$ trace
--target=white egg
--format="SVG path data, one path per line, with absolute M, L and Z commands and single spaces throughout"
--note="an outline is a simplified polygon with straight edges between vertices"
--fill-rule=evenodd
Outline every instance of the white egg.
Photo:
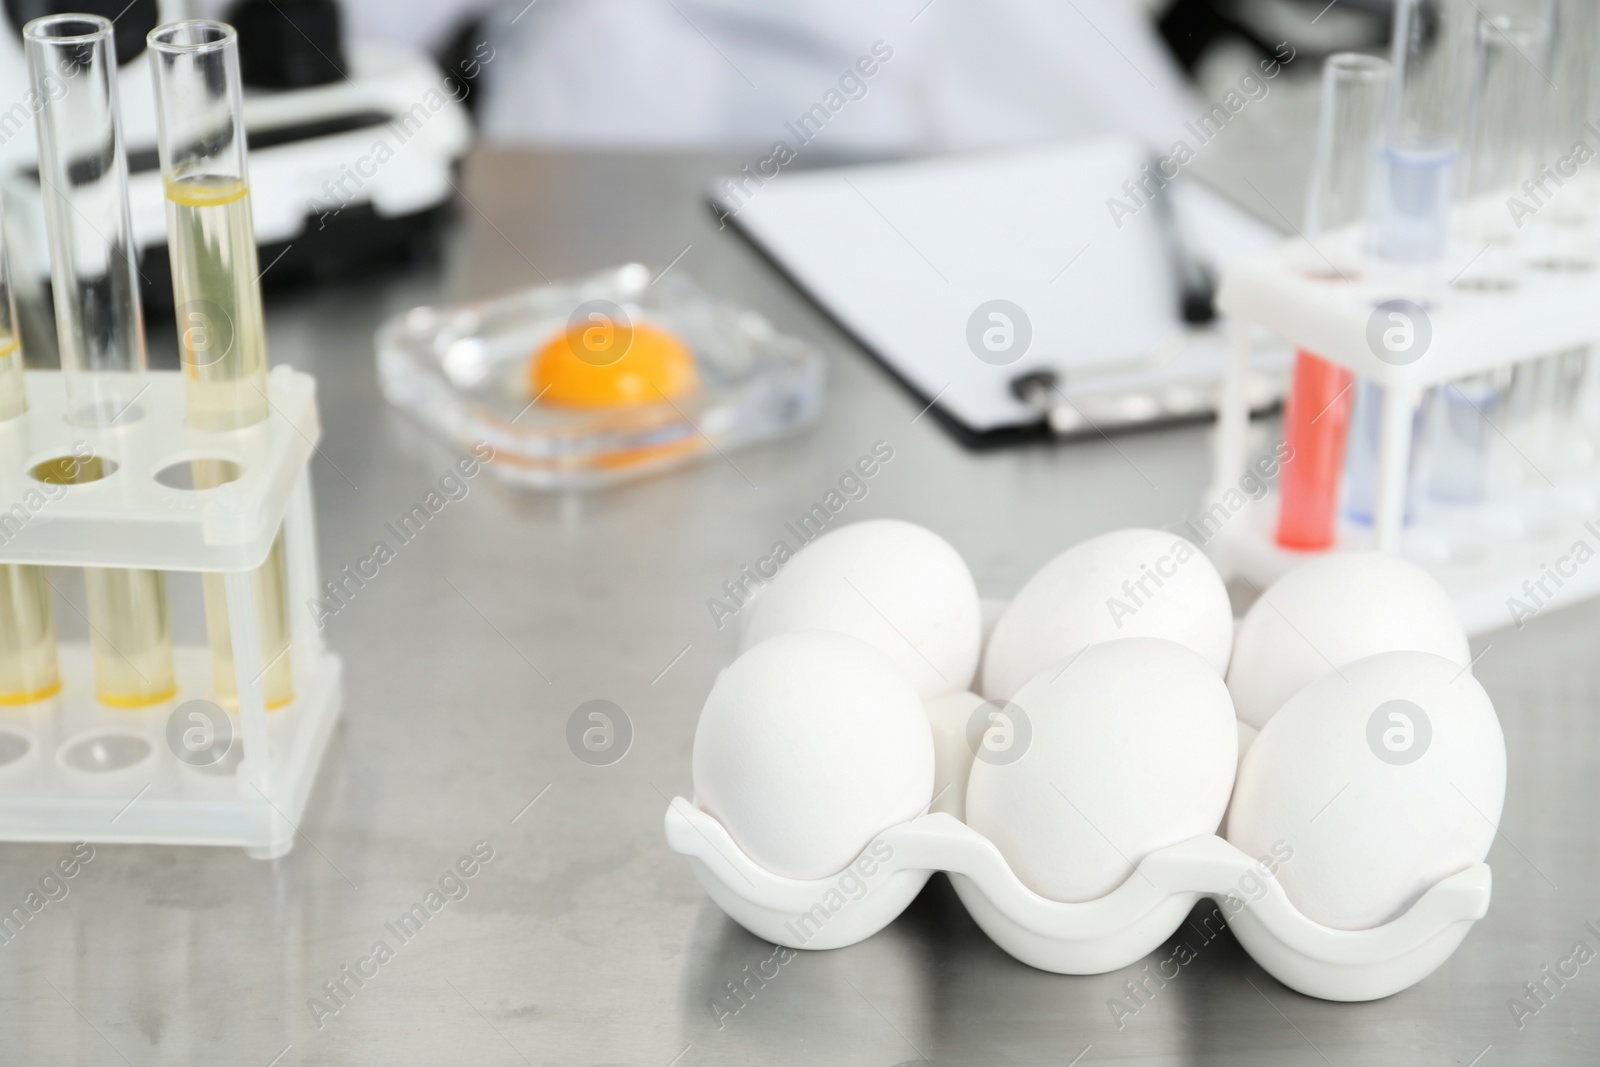
M 1238 760 L 1242 763 L 1246 753 L 1259 733 L 1257 729 L 1239 720 L 1237 724 L 1238 738 Z
M 1026 886 L 1048 899 L 1076 902 L 1100 898 L 1128 879 L 1137 863 L 1154 850 L 1214 832 L 1226 809 L 1235 774 L 1237 729 L 1226 687 L 1213 665 L 1192 650 L 1167 640 L 1133 638 L 1089 646 L 1079 657 L 1054 664 L 1020 688 L 1008 707 L 1013 743 L 997 753 L 981 754 L 972 766 L 966 800 L 967 823 L 991 840 Z
M 1256 729 L 1241 721 L 1236 721 L 1238 744 L 1236 768 L 1242 765 L 1246 753 L 1259 733 Z M 1226 837 L 1227 831 L 1227 822 L 1226 815 L 1216 831 L 1216 835 Z
M 981 647 L 979 598 L 969 569 L 954 548 L 928 529 L 898 520 L 868 520 L 829 531 L 803 548 L 751 602 L 740 646 L 745 649 L 779 634 L 802 630 L 828 630 L 857 637 L 880 651 L 909 679 L 923 699 L 971 688 Z
M 969 692 L 960 692 L 929 699 L 925 704 L 932 732 L 936 764 L 934 795 L 930 810 L 944 812 L 964 821 L 966 789 L 974 754 L 969 735 L 975 712 L 986 704 L 982 696 Z
M 845 868 L 882 830 L 920 815 L 932 796 L 935 761 L 928 717 L 913 687 L 884 656 L 860 640 L 833 632 L 803 631 L 780 635 L 750 648 L 720 674 L 704 706 L 696 731 L 691 764 L 697 805 L 723 823 L 736 843 L 758 865 L 783 876 L 806 879 L 827 877 Z
M 983 672 L 983 654 L 988 649 L 995 627 L 1009 605 L 1009 601 L 986 597 L 980 599 L 980 658 L 974 674 L 974 680 L 981 679 Z
M 1260 729 L 1281 706 L 1307 684 L 1336 667 L 1382 652 L 1408 650 L 1432 653 L 1464 666 L 1470 662 L 1467 638 L 1459 616 L 1446 590 L 1421 567 L 1391 554 L 1373 551 L 1332 553 L 1306 562 L 1271 585 L 1245 615 L 1236 638 L 1228 681 L 1240 719 Z
M 1175 642 L 1198 652 L 1219 675 L 1227 669 L 1234 622 L 1226 589 L 1213 564 L 1193 544 L 1174 534 L 1144 528 L 1114 531 L 1083 542 L 1056 557 L 1028 581 L 999 620 L 985 650 L 981 692 L 992 699 L 1007 699 L 1046 666 L 1071 657 L 1088 645 L 1128 637 L 1155 637 Z
M 1504 798 L 1506 766 L 1503 737 L 1492 704 L 1479 683 L 1457 663 L 1426 653 L 1401 651 L 1360 659 L 1320 678 L 1292 697 L 1260 732 L 1244 758 L 1228 818 L 1227 839 L 1249 855 L 1288 855 L 1276 875 L 1289 897 L 1307 918 L 1336 929 L 1368 929 L 1400 917 L 1430 886 L 1485 859 L 1494 839 Z

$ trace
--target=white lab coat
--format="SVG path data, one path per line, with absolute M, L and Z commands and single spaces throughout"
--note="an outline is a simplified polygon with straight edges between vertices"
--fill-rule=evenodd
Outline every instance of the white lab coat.
M 794 144 L 787 125 L 822 104 L 830 118 L 816 142 L 830 150 L 928 150 L 1118 131 L 1139 135 L 1155 149 L 1166 149 L 1194 108 L 1185 83 L 1144 17 L 1122 0 L 646 0 L 513 0 L 498 7 L 486 27 L 495 57 L 483 66 L 481 121 L 485 137 L 505 141 L 598 146 L 768 146 L 779 140 Z M 876 50 L 882 58 L 869 78 L 852 72 Z

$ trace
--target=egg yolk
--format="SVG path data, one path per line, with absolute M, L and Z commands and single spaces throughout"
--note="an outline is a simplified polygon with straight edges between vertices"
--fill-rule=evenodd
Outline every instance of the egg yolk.
M 607 321 L 592 325 L 576 325 L 538 349 L 530 362 L 530 392 L 542 404 L 575 408 L 611 408 L 641 406 L 679 398 L 697 388 L 696 364 L 689 350 L 671 332 L 643 323 L 620 325 Z

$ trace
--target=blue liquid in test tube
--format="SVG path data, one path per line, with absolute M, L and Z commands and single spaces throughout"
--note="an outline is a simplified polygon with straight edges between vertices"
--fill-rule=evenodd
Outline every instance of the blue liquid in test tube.
M 1373 204 L 1374 251 L 1382 261 L 1426 268 L 1445 252 L 1472 74 L 1480 13 L 1473 0 L 1395 0 L 1391 58 L 1394 75 L 1385 134 L 1376 159 Z M 1347 519 L 1362 524 L 1376 523 L 1384 390 L 1372 380 L 1360 381 L 1349 433 L 1344 476 L 1344 508 Z M 1423 441 L 1424 414 L 1431 405 L 1431 390 L 1420 398 L 1413 415 L 1402 522 L 1411 521 Z M 1427 269 L 1412 275 L 1426 286 Z M 1421 292 L 1404 294 L 1426 303 Z
M 1376 248 L 1379 257 L 1408 264 L 1436 260 L 1444 252 L 1450 206 L 1455 192 L 1457 165 L 1478 58 L 1476 44 L 1481 17 L 1474 0 L 1396 0 L 1394 15 L 1391 61 L 1396 76 L 1391 92 L 1388 122 L 1377 169 Z
M 1457 153 L 1453 150 L 1419 150 L 1390 146 L 1381 150 L 1377 168 L 1378 198 L 1377 253 L 1385 259 L 1402 262 L 1427 262 L 1443 254 L 1448 230 L 1448 220 L 1452 199 Z

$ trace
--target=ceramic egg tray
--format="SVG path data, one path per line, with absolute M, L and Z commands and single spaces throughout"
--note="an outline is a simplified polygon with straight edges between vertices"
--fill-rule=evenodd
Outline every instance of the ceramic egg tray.
M 664 826 L 670 848 L 686 856 L 708 894 L 730 917 L 761 939 L 791 948 L 826 949 L 852 945 L 885 928 L 912 902 L 935 871 L 945 871 L 973 919 L 1004 950 L 1028 965 L 1062 974 L 1098 974 L 1128 966 L 1163 944 L 1178 930 L 1200 897 L 1218 901 L 1237 940 L 1264 969 L 1286 985 L 1308 995 L 1335 1001 L 1363 1001 L 1389 996 L 1424 979 L 1453 953 L 1475 921 L 1486 915 L 1491 893 L 1490 868 L 1481 863 L 1435 884 L 1401 917 L 1365 931 L 1334 930 L 1305 918 L 1259 864 L 1217 835 L 1201 836 L 1151 853 L 1117 889 L 1097 900 L 1071 904 L 1049 900 L 1026 888 L 992 842 L 948 813 L 935 812 L 887 829 L 842 872 L 816 881 L 775 876 L 748 858 L 717 819 L 679 796 L 668 807 Z M 1250 899 L 1241 894 L 1247 877 L 1264 888 Z

